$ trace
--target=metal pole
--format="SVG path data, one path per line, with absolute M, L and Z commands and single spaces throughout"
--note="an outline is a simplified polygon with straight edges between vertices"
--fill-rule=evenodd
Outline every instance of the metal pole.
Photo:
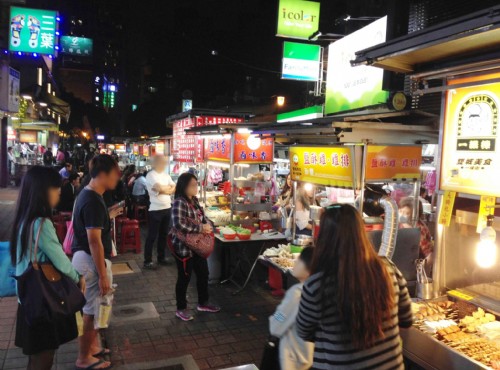
M 233 221 L 234 213 L 234 201 L 233 186 L 235 185 L 234 178 L 234 165 L 235 137 L 234 132 L 231 133 L 230 146 L 230 158 L 229 179 L 231 188 L 230 195 L 231 213 L 230 218 L 231 222 Z
M 291 211 L 293 213 L 292 216 L 292 226 L 291 224 L 292 230 L 292 241 L 296 239 L 296 210 L 295 208 L 297 196 L 297 181 L 293 181 L 293 203 L 292 208 L 293 212 Z
M 412 225 L 414 228 L 417 227 L 417 223 L 422 215 L 419 214 L 420 204 L 420 198 L 419 200 L 420 192 L 420 185 L 421 183 L 419 179 L 417 179 L 414 184 L 414 205 L 413 203 Z
M 4 188 L 7 187 L 9 181 L 8 167 L 7 144 L 7 132 L 8 118 L 4 116 L 1 120 L 0 135 L 0 187 Z

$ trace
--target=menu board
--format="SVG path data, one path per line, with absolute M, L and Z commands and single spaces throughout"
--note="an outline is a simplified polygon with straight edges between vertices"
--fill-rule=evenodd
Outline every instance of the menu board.
M 235 142 L 234 151 L 234 163 L 272 163 L 274 156 L 274 140 L 271 138 L 261 138 L 257 135 L 236 133 L 234 137 Z
M 365 181 L 382 180 L 387 180 L 416 179 L 420 177 L 420 167 L 422 160 L 422 146 L 394 146 L 368 145 L 366 148 Z
M 441 189 L 471 194 L 481 195 L 500 196 L 500 187 L 497 182 L 492 180 L 497 178 L 500 171 L 500 158 L 498 136 L 498 109 L 500 105 L 500 82 L 447 90 L 446 101 L 442 163 L 441 180 Z M 500 73 L 470 77 L 454 80 L 448 84 L 474 83 L 480 81 L 500 78 Z
M 290 147 L 289 151 L 290 155 L 291 177 L 293 181 L 309 182 L 313 184 L 335 187 L 348 188 L 354 188 L 356 183 L 354 174 L 358 164 L 359 155 L 355 157 L 355 151 L 353 147 L 349 146 L 331 146 L 329 147 Z
M 198 135 L 186 135 L 184 130 L 189 129 L 195 127 L 195 119 L 188 117 L 174 122 L 173 127 L 173 156 L 175 161 L 182 162 L 194 162 L 194 158 L 197 157 L 198 141 L 200 139 Z

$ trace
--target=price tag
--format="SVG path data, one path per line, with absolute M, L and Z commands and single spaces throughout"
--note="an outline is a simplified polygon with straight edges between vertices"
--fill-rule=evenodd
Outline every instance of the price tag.
M 448 294 L 448 295 L 456 297 L 463 300 L 469 301 L 473 299 L 474 297 L 462 292 L 455 290 L 451 290 L 447 292 Z
M 496 197 L 492 196 L 481 196 L 477 227 L 477 233 L 481 233 L 481 232 L 487 225 L 487 215 L 494 215 L 494 208 L 496 201 Z
M 451 191 L 445 191 L 442 201 L 439 214 L 439 224 L 446 225 L 444 226 L 449 226 L 451 220 L 454 204 L 456 193 L 457 192 Z

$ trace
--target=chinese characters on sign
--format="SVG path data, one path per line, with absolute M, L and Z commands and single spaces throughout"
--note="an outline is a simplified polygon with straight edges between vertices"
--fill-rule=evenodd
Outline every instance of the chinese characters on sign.
M 354 185 L 354 176 L 353 149 L 350 147 L 290 147 L 290 153 L 291 175 L 293 181 L 304 181 L 327 186 L 352 188 Z
M 419 178 L 420 174 L 420 167 L 422 160 L 422 148 L 419 146 L 388 146 L 368 145 L 366 148 L 366 156 L 365 177 L 366 181 L 379 180 L 410 179 Z
M 500 188 L 496 182 L 490 180 L 496 177 L 500 170 L 499 152 L 496 143 L 498 136 L 498 131 L 500 83 L 492 83 L 476 86 L 462 87 L 448 90 L 447 94 L 442 164 L 441 189 L 473 194 L 500 196 Z M 494 73 L 489 75 L 477 76 L 453 80 L 453 84 L 473 84 L 480 81 L 500 78 L 500 73 Z
M 10 14 L 9 45 L 9 50 L 15 52 L 24 52 L 51 55 L 55 55 L 55 47 L 57 43 L 56 36 L 56 22 L 57 14 L 55 11 L 17 7 L 10 7 Z
M 481 232 L 487 225 L 487 216 L 494 214 L 494 208 L 496 201 L 496 197 L 492 196 L 481 196 L 477 227 L 477 233 L 481 233 Z
M 209 160 L 220 160 L 229 162 L 230 158 L 230 138 L 221 137 L 223 138 L 209 138 L 205 139 L 205 158 Z
M 456 192 L 452 191 L 445 191 L 441 205 L 439 215 L 439 224 L 446 225 L 444 226 L 449 226 L 450 224 L 453 211 Z
M 234 138 L 235 142 L 234 151 L 234 163 L 272 163 L 274 156 L 274 140 L 271 138 L 261 138 L 256 135 L 235 133 Z

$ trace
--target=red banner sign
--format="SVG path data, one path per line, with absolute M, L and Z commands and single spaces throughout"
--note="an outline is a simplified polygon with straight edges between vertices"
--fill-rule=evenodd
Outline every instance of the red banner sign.
M 274 155 L 274 140 L 271 138 L 267 138 L 261 139 L 258 135 L 242 134 L 235 134 L 234 161 L 236 163 L 272 163 Z

